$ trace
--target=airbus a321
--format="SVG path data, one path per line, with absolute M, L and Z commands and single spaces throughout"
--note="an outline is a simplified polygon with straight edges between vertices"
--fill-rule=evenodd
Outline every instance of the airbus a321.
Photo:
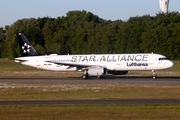
M 173 66 L 173 62 L 167 59 L 164 55 L 151 53 L 140 54 L 93 54 L 71 55 L 59 55 L 55 54 L 45 55 L 40 55 L 30 43 L 23 33 L 17 33 L 18 40 L 22 57 L 15 58 L 15 62 L 21 63 L 21 64 L 30 66 L 35 67 L 39 69 L 42 69 L 56 71 L 79 71 L 83 72 L 82 79 L 88 79 L 90 75 L 91 76 L 96 76 L 99 78 L 103 78 L 106 74 L 121 75 L 127 74 L 129 70 L 151 70 L 153 74 L 153 79 L 155 79 L 156 78 L 155 71 L 169 68 Z

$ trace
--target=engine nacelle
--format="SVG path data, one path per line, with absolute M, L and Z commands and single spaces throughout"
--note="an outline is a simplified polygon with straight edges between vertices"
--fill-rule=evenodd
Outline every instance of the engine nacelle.
M 89 75 L 94 76 L 104 76 L 106 72 L 105 68 L 96 66 L 94 67 L 89 68 L 88 73 Z
M 108 71 L 107 70 L 108 74 L 119 75 L 124 75 L 128 73 L 128 71 L 120 71 L 110 70 L 112 71 Z

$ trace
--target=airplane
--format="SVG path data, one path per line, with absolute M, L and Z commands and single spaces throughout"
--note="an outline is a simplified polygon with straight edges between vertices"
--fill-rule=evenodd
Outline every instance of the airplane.
M 108 72 L 108 74 L 117 75 L 123 75 L 127 74 L 129 70 L 151 70 L 153 74 L 153 79 L 156 79 L 155 71 L 169 68 L 173 66 L 173 62 L 167 59 L 164 55 L 151 53 L 147 53 L 127 54 L 88 54 L 72 55 L 66 54 L 68 55 L 59 55 L 55 54 L 45 55 L 40 55 L 32 45 L 23 33 L 19 32 L 20 33 L 17 33 L 18 40 L 22 57 L 19 57 L 15 58 L 15 62 L 19 63 L 40 69 L 50 70 L 55 71 L 79 71 L 83 72 L 82 79 L 88 79 L 90 75 L 91 76 L 96 76 L 99 78 L 103 78 Z

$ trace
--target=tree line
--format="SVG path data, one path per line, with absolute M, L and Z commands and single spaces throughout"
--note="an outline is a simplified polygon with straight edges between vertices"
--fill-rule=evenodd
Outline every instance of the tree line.
M 11 25 L 5 26 L 5 28 L 1 27 L 0 30 L 0 58 L 13 58 L 21 56 L 18 43 L 17 36 L 17 32 L 23 32 L 40 54 L 50 54 L 54 53 L 61 54 L 104 54 L 136 53 L 151 53 L 151 52 L 163 54 L 169 58 L 175 60 L 180 59 L 180 14 L 177 12 L 171 12 L 167 14 L 157 13 L 156 16 L 152 16 L 148 15 L 131 17 L 126 21 L 118 20 L 113 21 L 109 20 L 105 20 L 90 12 L 84 10 L 80 11 L 69 11 L 65 16 L 54 18 L 49 17 L 37 18 L 30 18 L 22 19 L 18 20 Z

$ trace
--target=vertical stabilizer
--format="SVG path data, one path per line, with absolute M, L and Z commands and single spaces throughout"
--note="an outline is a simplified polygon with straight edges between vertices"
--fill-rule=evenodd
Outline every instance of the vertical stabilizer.
M 35 49 L 31 44 L 24 34 L 22 33 L 17 33 L 18 40 L 20 48 L 21 53 L 23 57 L 26 56 L 35 56 L 39 55 L 37 51 Z

